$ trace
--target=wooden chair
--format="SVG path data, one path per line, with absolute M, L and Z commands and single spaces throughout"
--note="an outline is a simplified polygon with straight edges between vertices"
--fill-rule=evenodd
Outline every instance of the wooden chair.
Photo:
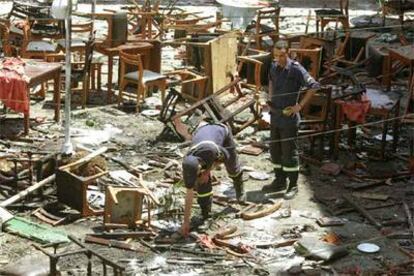
M 93 58 L 93 54 L 95 43 L 94 32 L 89 38 L 85 46 L 85 54 L 84 61 L 72 62 L 72 66 L 71 85 L 74 88 L 71 88 L 71 92 L 80 94 L 82 100 L 80 101 L 82 108 L 86 107 L 89 96 L 91 83 L 91 71 L 95 68 L 92 68 L 93 64 L 92 62 Z M 65 54 L 61 53 L 56 54 L 51 54 L 46 56 L 45 60 L 49 62 L 56 62 L 65 60 Z M 65 65 L 62 68 L 62 77 L 65 77 Z M 79 83 L 83 84 L 79 87 Z M 61 83 L 64 85 L 64 82 Z
M 310 74 L 314 79 L 318 79 L 319 77 L 319 73 L 321 68 L 322 48 L 306 49 L 290 48 L 289 50 L 289 54 L 291 58 L 298 61 Z
M 257 11 L 256 19 L 252 23 L 247 29 L 245 35 L 248 39 L 252 39 L 256 49 L 265 50 L 271 48 L 274 43 L 279 39 L 279 19 L 281 8 L 279 7 L 274 7 L 268 8 L 261 9 Z M 267 37 L 272 41 L 272 44 L 265 44 L 264 38 Z M 273 26 L 267 24 L 270 20 Z
M 124 95 L 130 98 L 136 98 L 136 111 L 138 112 L 141 101 L 146 97 L 148 89 L 151 87 L 156 86 L 160 89 L 161 93 L 161 98 L 162 102 L 164 102 L 166 86 L 166 76 L 149 70 L 145 70 L 141 58 L 141 54 L 130 54 L 125 51 L 121 50 L 120 53 L 120 60 L 121 72 L 120 79 L 121 79 L 119 92 L 118 99 L 118 106 L 122 103 Z M 134 94 L 125 92 L 125 89 L 128 84 L 132 84 L 137 85 L 137 90 L 135 96 Z M 137 71 L 127 72 L 127 65 L 132 65 L 138 69 Z
M 64 21 L 62 20 L 50 18 L 42 18 L 34 17 L 34 19 L 30 18 L 27 19 L 31 33 L 31 38 L 34 40 L 40 40 L 45 38 L 52 39 L 60 39 L 64 38 L 65 30 Z
M 307 104 L 306 104 L 301 112 L 301 119 L 299 123 L 299 127 L 298 136 L 309 136 L 311 143 L 310 150 L 310 154 L 313 155 L 314 151 L 315 143 L 316 139 L 319 139 L 319 156 L 321 156 L 323 152 L 324 143 L 326 135 L 325 132 L 333 125 L 329 123 L 330 119 L 332 102 L 332 87 L 323 87 L 318 91 L 314 94 Z
M 245 83 L 258 91 L 262 86 L 267 86 L 269 82 L 268 75 L 270 66 L 272 62 L 272 57 L 270 53 L 266 51 L 262 51 L 250 48 L 243 51 L 238 58 L 238 66 L 237 71 L 240 78 L 245 79 Z
M 71 44 L 71 52 L 78 52 L 82 54 L 86 53 L 85 52 L 86 46 L 88 39 L 92 34 L 93 30 L 93 22 L 82 22 L 84 23 L 80 23 L 72 24 L 71 28 L 72 36 L 75 35 L 83 34 L 87 37 L 82 38 L 78 38 L 72 39 Z M 65 52 L 66 48 L 65 41 L 65 39 L 58 39 L 57 42 L 59 49 Z
M 23 29 L 24 35 L 23 46 L 22 44 L 21 54 L 23 58 L 37 58 L 44 59 L 46 55 L 58 52 L 58 45 L 49 40 L 32 37 L 31 29 L 31 25 L 29 21 L 27 21 Z
M 95 14 L 96 19 L 104 20 L 107 21 L 108 31 L 105 38 L 101 41 L 97 41 L 97 47 L 102 48 L 109 48 L 118 46 L 123 44 L 127 42 L 128 36 L 128 18 L 126 12 L 116 12 L 114 13 L 99 13 Z
M 206 97 L 206 86 L 208 78 L 197 73 L 186 69 L 181 70 L 177 70 L 164 74 L 170 78 L 177 75 L 180 79 L 179 83 L 181 86 L 181 96 L 185 99 L 192 103 L 200 100 Z
M 315 10 L 316 18 L 316 33 L 319 34 L 319 31 L 323 32 L 326 25 L 330 23 L 331 22 L 335 22 L 336 24 L 335 30 L 337 27 L 339 21 L 342 25 L 346 32 L 349 28 L 349 0 L 339 0 L 339 9 L 321 9 Z
M 260 117 L 260 110 L 257 109 L 257 100 L 255 91 L 247 89 L 242 89 L 240 85 L 241 79 L 237 76 L 227 85 L 203 99 L 195 103 L 188 108 L 178 113 L 168 117 L 167 126 L 173 128 L 175 133 L 187 140 L 191 139 L 191 134 L 200 122 L 204 120 L 208 117 L 210 121 L 217 123 L 222 123 L 229 124 L 232 129 L 233 134 L 236 134 L 257 121 Z M 237 117 L 243 112 L 243 118 Z M 249 111 L 250 117 L 245 116 Z
M 7 15 L 7 19 L 9 19 L 13 21 L 17 19 L 18 20 L 23 20 L 27 18 L 50 18 L 50 4 L 40 4 L 40 2 L 34 1 L 13 1 L 12 8 L 8 14 Z
M 379 1 L 381 5 L 382 16 L 383 22 L 383 26 L 385 26 L 385 20 L 387 15 L 390 14 L 397 14 L 399 17 L 400 22 L 401 26 L 402 27 L 404 23 L 404 13 L 409 12 L 414 10 L 414 4 L 412 1 L 394 0 L 390 0 L 386 1 Z
M 361 48 L 356 57 L 352 60 L 347 60 L 345 57 L 345 50 L 350 39 L 350 34 L 348 31 L 342 41 L 340 41 L 338 45 L 334 56 L 322 64 L 324 71 L 320 81 L 321 83 L 325 83 L 334 77 L 338 75 L 338 73 L 335 67 L 340 67 L 344 69 L 349 68 L 353 68 L 360 67 L 367 61 L 362 59 L 364 52 L 364 47 Z
M 386 158 L 386 151 L 388 142 L 387 139 L 387 135 L 390 129 L 392 129 L 393 140 L 392 141 L 391 149 L 395 154 L 397 147 L 399 138 L 400 120 L 400 102 L 401 104 L 400 96 L 389 92 L 385 92 L 381 90 L 375 91 L 371 91 L 367 90 L 367 97 L 371 102 L 371 106 L 366 118 L 373 117 L 373 120 L 383 121 L 383 124 L 368 126 L 364 129 L 371 129 L 378 128 L 382 130 L 380 134 L 381 140 L 380 147 L 372 148 L 374 155 L 378 157 L 382 160 Z M 386 106 L 380 105 L 375 106 L 375 100 L 379 98 L 388 98 L 388 102 Z M 367 148 L 369 147 L 363 147 L 364 149 Z
M 93 58 L 93 53 L 95 46 L 95 41 L 94 34 L 92 34 L 87 42 L 85 46 L 85 59 L 82 65 L 77 67 L 72 70 L 72 77 L 71 81 L 78 87 L 72 89 L 72 92 L 77 92 L 81 94 L 81 100 L 82 108 L 85 108 L 89 97 L 90 87 L 90 77 L 91 69 Z M 78 88 L 79 81 L 82 83 L 82 87 Z

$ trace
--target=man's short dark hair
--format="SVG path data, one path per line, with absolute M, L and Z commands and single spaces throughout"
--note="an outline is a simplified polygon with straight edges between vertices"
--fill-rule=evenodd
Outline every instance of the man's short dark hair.
M 287 41 L 283 40 L 281 40 L 277 41 L 274 45 L 274 48 L 279 50 L 283 50 L 287 51 L 289 49 L 289 45 L 288 45 Z

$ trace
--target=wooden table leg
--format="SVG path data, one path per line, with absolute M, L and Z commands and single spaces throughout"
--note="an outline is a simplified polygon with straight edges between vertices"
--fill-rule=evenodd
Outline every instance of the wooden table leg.
M 400 113 L 400 100 L 398 100 L 398 101 L 396 104 L 394 113 L 393 132 L 393 151 L 395 154 L 397 149 L 399 138 L 399 131 L 400 117 L 399 119 Z
M 386 86 L 388 91 L 391 89 L 391 83 L 392 67 L 392 57 L 390 53 L 387 61 L 388 69 L 384 77 L 385 79 Z
M 383 59 L 382 74 L 382 85 L 385 86 L 389 91 L 390 87 L 390 60 L 389 55 L 385 55 Z
M 61 78 L 60 77 L 60 67 L 59 70 L 55 75 L 54 79 L 54 88 L 53 99 L 55 106 L 54 108 L 55 112 L 54 120 L 57 122 L 61 121 L 60 120 L 60 106 L 61 102 L 60 85 Z
M 341 104 L 335 104 L 335 123 L 334 127 L 335 131 L 334 138 L 334 156 L 338 156 L 337 155 L 339 151 L 339 146 L 341 126 L 342 114 L 342 107 L 339 105 Z
M 28 135 L 29 131 L 30 123 L 30 87 L 28 86 L 26 86 L 28 98 L 28 109 L 27 113 L 24 113 L 24 135 Z
M 112 86 L 113 68 L 113 57 L 112 55 L 108 55 L 108 85 L 107 103 L 110 104 L 111 104 L 112 94 Z

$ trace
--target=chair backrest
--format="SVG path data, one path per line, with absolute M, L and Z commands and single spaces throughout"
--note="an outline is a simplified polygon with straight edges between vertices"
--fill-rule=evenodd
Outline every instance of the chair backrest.
M 4 56 L 12 56 L 12 49 L 10 45 L 9 36 L 10 28 L 9 30 L 10 23 L 6 20 L 0 20 L 0 45 L 2 49 Z
M 128 22 L 127 13 L 123 12 L 117 12 L 112 15 L 110 30 L 108 34 L 108 38 L 111 39 L 111 47 L 115 47 L 119 45 L 123 44 L 127 41 L 128 31 Z
M 264 22 L 263 21 L 271 20 L 273 23 L 275 27 L 275 31 L 279 33 L 279 19 L 281 8 L 279 7 L 274 7 L 270 8 L 267 8 L 261 9 L 257 11 L 256 28 L 256 32 L 260 34 L 261 26 Z
M 332 94 L 332 87 L 323 87 L 317 91 L 310 99 L 308 103 L 306 104 L 301 112 L 303 119 L 308 120 L 318 120 L 327 121 L 331 104 Z
M 71 27 L 71 32 L 74 33 L 88 33 L 88 35 L 91 35 L 93 31 L 93 22 L 91 21 L 88 22 L 72 24 Z
M 289 50 L 289 54 L 291 58 L 298 61 L 310 74 L 313 78 L 318 79 L 321 66 L 322 52 L 322 48 L 306 49 L 302 49 L 290 48 Z
M 50 18 L 50 5 L 41 5 L 32 3 L 35 1 L 30 2 L 26 2 L 14 1 L 13 2 L 12 8 L 7 17 L 9 19 L 13 19 L 11 18 L 15 17 L 19 19 L 34 18 Z
M 159 11 L 160 3 L 162 1 L 158 0 L 155 1 L 145 0 L 142 6 L 140 7 L 140 11 L 143 11 L 148 12 L 153 11 L 157 12 Z
M 125 50 L 121 50 L 120 53 L 121 76 L 121 79 L 126 72 L 126 66 L 128 65 L 132 65 L 137 67 L 138 69 L 138 78 L 139 82 L 142 82 L 143 74 L 144 69 L 143 64 L 141 57 L 141 55 L 136 53 L 131 53 Z
M 246 54 L 248 58 L 256 60 L 262 62 L 263 64 L 260 69 L 259 76 L 260 74 L 260 86 L 267 86 L 269 82 L 268 77 L 270 66 L 272 62 L 272 55 L 268 52 L 262 52 L 256 51 L 258 52 L 248 50 Z M 255 78 L 257 71 L 255 63 L 244 62 L 241 67 L 238 73 L 242 78 L 246 78 L 248 84 L 256 84 L 256 80 Z

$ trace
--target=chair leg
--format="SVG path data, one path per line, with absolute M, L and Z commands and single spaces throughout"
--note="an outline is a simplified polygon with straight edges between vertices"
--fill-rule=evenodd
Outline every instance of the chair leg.
M 120 87 L 119 86 L 118 102 L 118 108 L 121 105 L 122 101 L 122 96 L 125 86 L 125 81 L 123 80 L 121 80 Z
M 311 137 L 310 140 L 310 150 L 309 148 L 310 152 L 310 156 L 313 156 L 314 154 L 315 138 L 316 137 Z
M 380 156 L 382 160 L 385 159 L 385 155 L 386 145 L 387 142 L 386 139 L 388 131 L 388 121 L 389 117 L 388 115 L 383 119 L 385 120 L 383 124 L 383 129 L 381 143 L 381 151 Z
M 161 98 L 162 104 L 162 108 L 164 105 L 165 97 L 167 82 L 166 84 L 166 80 L 164 80 L 160 86 Z
M 395 108 L 394 121 L 393 124 L 393 151 L 395 154 L 397 149 L 399 138 L 399 133 L 400 121 L 396 119 L 395 118 L 398 118 L 399 116 L 400 104 L 399 100 Z
M 146 94 L 147 87 L 143 85 L 138 85 L 137 92 L 136 110 L 136 112 L 140 112 L 141 97 L 143 99 L 145 99 L 144 95 Z
M 97 87 L 100 92 L 101 90 L 101 78 L 102 64 L 100 63 L 98 64 L 97 75 L 98 75 L 97 80 L 97 86 L 99 87 Z
M 85 76 L 82 89 L 82 107 L 83 109 L 86 108 L 87 101 L 89 97 L 89 79 L 90 77 L 88 73 L 87 76 Z

